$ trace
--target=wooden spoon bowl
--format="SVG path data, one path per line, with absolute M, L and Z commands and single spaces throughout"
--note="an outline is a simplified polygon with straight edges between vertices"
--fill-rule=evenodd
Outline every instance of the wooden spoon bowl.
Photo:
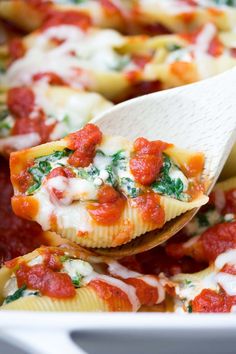
M 235 97 L 236 87 L 236 67 L 213 78 L 193 84 L 140 97 L 121 103 L 93 120 L 102 130 L 105 134 L 122 135 L 132 140 L 140 136 L 153 140 L 158 139 L 172 143 L 180 147 L 194 151 L 200 151 L 205 154 L 206 160 L 203 176 L 207 185 L 207 193 L 211 191 L 220 173 L 236 139 L 236 101 Z M 124 245 L 115 248 L 103 249 L 96 249 L 97 253 L 117 257 L 122 257 L 146 251 L 166 241 L 187 224 L 198 210 L 194 209 L 168 222 L 162 229 L 149 232 Z

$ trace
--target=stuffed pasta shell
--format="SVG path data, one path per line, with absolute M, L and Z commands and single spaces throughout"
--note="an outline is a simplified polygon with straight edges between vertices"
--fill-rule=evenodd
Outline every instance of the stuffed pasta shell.
M 107 27 L 116 28 L 122 30 L 125 26 L 124 18 L 126 6 L 124 6 L 126 2 L 110 0 L 87 0 L 83 1 L 69 0 L 40 0 L 36 1 L 30 0 L 12 0 L 8 1 L 0 1 L 0 16 L 21 28 L 27 31 L 31 31 L 43 25 L 53 22 L 58 23 L 62 23 L 66 21 L 72 23 L 81 23 L 86 26 L 92 24 L 101 27 Z
M 31 34 L 23 39 L 12 40 L 9 45 L 9 66 L 1 81 L 7 86 L 31 85 L 42 80 L 54 84 L 62 84 L 77 88 L 98 92 L 107 98 L 116 102 L 139 95 L 194 82 L 220 73 L 236 65 L 235 46 L 235 36 L 234 32 L 219 33 L 213 24 L 209 23 L 192 33 L 150 37 L 141 35 L 137 36 L 125 36 L 112 29 L 103 30 L 94 28 L 85 30 L 80 27 L 72 25 L 54 25 L 48 28 L 44 28 Z
M 56 140 L 63 137 L 69 133 L 77 130 L 98 114 L 111 107 L 113 105 L 97 93 L 90 93 L 64 86 L 51 86 L 42 82 L 31 87 L 23 86 L 16 87 L 5 90 L 0 93 L 0 153 L 7 155 L 12 151 L 21 149 L 33 146 L 53 140 Z
M 236 178 L 234 177 L 217 184 L 209 197 L 209 203 L 204 208 L 200 209 L 196 216 L 186 225 L 182 232 L 185 235 L 186 241 L 177 243 L 171 240 L 166 247 L 166 250 L 168 255 L 177 259 L 181 259 L 186 256 L 192 258 L 197 261 L 204 262 L 208 265 L 217 258 L 222 252 L 226 251 L 230 248 L 236 248 L 236 205 L 235 201 L 236 191 Z
M 27 255 L 12 260 L 6 263 L 6 265 L 0 269 L 0 300 L 2 305 L 1 310 L 8 310 L 47 311 L 76 311 L 80 312 L 97 311 L 137 311 L 141 305 L 150 306 L 162 303 L 165 298 L 165 287 L 172 287 L 172 283 L 163 276 L 160 277 L 148 275 L 144 275 L 129 270 L 118 263 L 110 259 L 100 259 L 71 245 L 66 245 L 59 247 L 42 247 Z
M 235 312 L 236 308 L 236 249 L 234 248 L 226 251 L 218 255 L 217 257 L 208 268 L 200 272 L 191 274 L 179 274 L 173 277 L 172 276 L 172 281 L 177 283 L 175 290 L 176 294 L 176 307 L 175 311 L 186 312 Z
M 10 162 L 11 168 L 11 179 L 15 194 L 12 200 L 12 206 L 15 213 L 24 218 L 37 221 L 46 230 L 55 231 L 60 235 L 83 246 L 90 247 L 115 247 L 126 243 L 148 231 L 161 228 L 166 222 L 187 211 L 199 207 L 207 202 L 209 198 L 204 195 L 204 182 L 201 176 L 204 165 L 204 158 L 202 153 L 193 153 L 179 149 L 170 144 L 160 141 L 149 141 L 144 138 L 138 138 L 133 144 L 122 137 L 104 136 L 97 126 L 88 123 L 82 130 L 71 134 L 61 140 L 11 154 Z
M 224 1 L 210 0 L 205 1 L 199 0 L 190 1 L 186 0 L 134 0 L 133 3 L 134 21 L 138 22 L 150 29 L 154 32 L 159 29 L 158 25 L 160 25 L 172 32 L 179 32 L 188 30 L 188 31 L 210 22 L 214 23 L 219 29 L 224 31 L 233 30 L 236 19 L 236 4 L 234 1 L 222 0 Z

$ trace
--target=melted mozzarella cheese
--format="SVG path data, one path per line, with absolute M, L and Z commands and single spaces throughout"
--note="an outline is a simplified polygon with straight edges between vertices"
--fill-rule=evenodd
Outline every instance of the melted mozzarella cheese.
M 224 273 L 221 272 L 216 275 L 216 279 L 217 281 L 229 296 L 236 296 L 236 275 L 225 273 Z
M 109 156 L 113 155 L 118 152 L 125 149 L 128 154 L 132 149 L 132 143 L 127 140 L 126 138 L 119 136 L 113 136 L 115 137 L 109 136 L 105 136 L 102 141 L 99 147 L 99 151 L 100 149 L 104 154 Z
M 109 273 L 115 276 L 118 276 L 124 279 L 140 277 L 143 274 L 130 270 L 119 263 L 115 261 L 110 261 L 108 267 Z
M 191 277 L 191 283 L 187 284 L 182 283 L 181 285 L 176 287 L 176 294 L 180 296 L 180 298 L 185 299 L 188 301 L 191 301 L 205 289 L 210 289 L 216 291 L 220 290 L 219 289 L 216 278 L 215 274 L 214 272 L 210 274 L 201 279 L 197 279 L 195 282 Z M 186 277 L 187 279 L 187 274 Z
M 140 305 L 140 303 L 138 297 L 137 297 L 135 288 L 133 286 L 129 285 L 122 281 L 118 279 L 105 275 L 99 274 L 94 272 L 93 274 L 84 279 L 84 280 L 87 284 L 91 281 L 96 280 L 100 280 L 105 282 L 113 286 L 118 288 L 127 295 L 133 311 L 135 312 L 139 309 Z
M 69 25 L 58 25 L 60 26 L 51 27 L 37 36 L 31 46 L 23 57 L 14 62 L 9 68 L 6 77 L 7 82 L 13 86 L 21 84 L 31 84 L 33 75 L 39 73 L 52 72 L 61 77 L 72 86 L 77 87 L 86 87 L 91 84 L 91 80 L 90 73 L 85 69 L 93 69 L 105 71 L 114 68 L 119 64 L 120 57 L 113 49 L 120 46 L 125 42 L 121 34 L 112 30 L 101 30 L 91 29 L 86 32 L 84 32 L 75 26 Z M 65 41 L 57 47 L 51 48 L 50 41 L 55 38 Z M 76 55 L 71 55 L 72 51 Z
M 182 181 L 183 185 L 183 192 L 187 191 L 188 187 L 188 180 L 185 175 L 184 175 L 182 171 L 181 171 L 176 167 L 175 166 L 171 166 L 169 173 L 170 178 L 174 180 L 180 179 Z
M 38 264 L 42 264 L 43 262 L 43 257 L 40 255 L 30 261 L 28 263 L 29 266 L 33 266 Z
M 67 273 L 70 277 L 72 280 L 78 277 L 79 276 L 85 277 L 91 275 L 93 271 L 93 267 L 87 262 L 81 260 L 75 259 L 70 259 L 63 262 L 63 267 L 61 271 Z
M 117 276 L 123 279 L 134 278 L 138 278 L 150 286 L 156 288 L 158 292 L 158 298 L 156 303 L 161 303 L 165 298 L 165 292 L 164 288 L 161 284 L 154 276 L 148 275 L 143 275 L 140 273 L 130 270 L 119 263 L 115 261 L 110 261 L 108 267 L 109 273 L 115 276 Z
M 231 249 L 221 254 L 217 257 L 215 261 L 215 265 L 219 270 L 223 268 L 226 264 L 232 265 L 236 265 L 236 249 Z
M 4 138 L 0 139 L 0 151 L 4 151 L 4 150 L 8 149 L 11 151 L 17 150 L 21 150 L 27 148 L 38 145 L 40 143 L 41 139 L 38 133 L 29 133 L 27 134 L 26 134 L 11 136 Z
M 58 176 L 48 180 L 46 184 L 46 188 L 47 188 L 50 194 L 53 194 L 53 190 L 54 188 L 58 190 L 63 193 L 63 199 L 57 200 L 57 204 L 70 205 L 73 201 L 82 200 L 80 201 L 97 200 L 97 189 L 93 183 L 84 179 L 74 178 L 67 178 L 62 176 Z
M 66 134 L 79 129 L 98 114 L 104 111 L 112 106 L 112 104 L 97 93 L 82 92 L 68 88 L 55 87 L 51 88 L 43 81 L 32 87 L 36 98 L 36 105 L 43 109 L 47 116 L 55 118 L 58 123 L 51 135 L 51 139 L 55 140 L 62 137 Z
M 36 217 L 36 221 L 42 226 L 43 230 L 49 230 L 51 226 L 50 223 L 51 223 L 50 219 L 53 214 L 57 219 L 58 227 L 62 229 L 67 228 L 74 228 L 79 231 L 84 232 L 88 232 L 92 230 L 91 222 L 91 218 L 89 214 L 82 204 L 81 206 L 80 201 L 76 201 L 69 205 L 65 205 L 57 204 L 53 203 L 49 196 L 48 189 L 47 191 L 43 185 L 40 190 L 35 193 L 34 198 L 38 201 L 39 205 L 39 209 L 38 213 Z

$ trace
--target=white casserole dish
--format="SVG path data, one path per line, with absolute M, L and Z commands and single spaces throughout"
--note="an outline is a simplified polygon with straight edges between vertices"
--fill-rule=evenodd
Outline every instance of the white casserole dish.
M 144 313 L 85 313 L 54 313 L 5 312 L 1 311 L 0 322 L 1 337 L 33 354 L 105 354 L 109 353 L 116 354 L 145 354 L 170 354 L 174 353 L 181 354 L 209 353 L 220 354 L 235 354 L 236 342 L 236 316 L 228 314 L 210 314 L 206 315 L 198 314 Z M 2 352 L 0 346 L 0 354 L 12 354 L 6 352 Z

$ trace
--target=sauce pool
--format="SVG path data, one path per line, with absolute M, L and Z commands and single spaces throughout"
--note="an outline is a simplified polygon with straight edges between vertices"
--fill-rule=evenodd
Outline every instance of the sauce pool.
M 11 184 L 9 174 L 9 169 L 8 162 L 1 157 L 0 158 L 0 193 L 1 197 L 0 210 L 0 264 L 6 261 L 11 259 L 25 254 L 32 251 L 43 243 L 43 239 L 41 227 L 34 222 L 24 220 L 16 216 L 13 212 L 11 206 L 11 198 L 13 194 L 13 190 Z

